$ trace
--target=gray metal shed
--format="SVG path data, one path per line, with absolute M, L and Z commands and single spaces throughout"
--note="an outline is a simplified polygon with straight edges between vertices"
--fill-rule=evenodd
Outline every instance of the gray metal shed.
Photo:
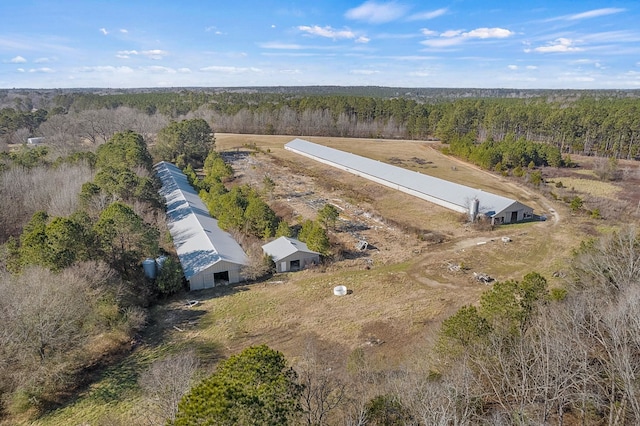
M 303 269 L 308 266 L 314 264 L 318 264 L 320 260 L 320 254 L 309 249 L 305 243 L 293 238 L 283 236 L 262 246 L 263 251 L 272 258 L 276 266 L 276 271 L 280 272 L 295 271 Z

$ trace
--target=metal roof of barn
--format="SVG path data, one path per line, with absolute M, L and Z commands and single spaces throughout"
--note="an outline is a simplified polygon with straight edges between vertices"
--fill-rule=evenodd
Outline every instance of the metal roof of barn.
M 221 261 L 243 265 L 248 263 L 247 256 L 241 247 L 230 234 L 219 228 L 217 220 L 211 217 L 205 205 L 189 182 L 186 176 L 177 166 L 164 161 L 156 164 L 154 168 L 162 183 L 160 193 L 165 199 L 169 231 L 171 235 L 186 278 L 189 279 L 200 272 Z
M 340 166 L 345 170 L 352 172 L 356 171 L 380 179 L 388 186 L 398 185 L 416 193 L 439 200 L 454 205 L 449 207 L 461 212 L 469 212 L 470 203 L 475 199 L 479 199 L 480 212 L 491 217 L 496 216 L 518 201 L 477 189 L 455 183 L 371 159 L 310 142 L 300 139 L 294 139 L 285 145 L 286 149 L 308 156 L 314 157 Z
M 297 252 L 319 255 L 319 253 L 309 249 L 305 243 L 295 239 L 283 236 L 262 246 L 263 251 L 272 257 L 275 263 Z

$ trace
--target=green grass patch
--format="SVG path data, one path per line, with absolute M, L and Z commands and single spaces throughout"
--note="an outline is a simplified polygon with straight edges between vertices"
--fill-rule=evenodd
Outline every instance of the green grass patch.
M 197 340 L 186 342 L 170 342 L 153 347 L 145 346 L 139 348 L 120 362 L 105 369 L 93 383 L 75 399 L 64 406 L 47 414 L 36 421 L 27 423 L 33 425 L 47 426 L 91 424 L 110 424 L 110 420 L 117 419 L 125 424 L 136 419 L 140 414 L 138 409 L 140 405 L 142 396 L 138 383 L 138 378 L 155 361 L 190 348 L 195 349 L 196 353 L 203 361 L 203 365 L 207 365 L 207 361 L 213 359 L 218 360 L 221 349 L 217 343 L 210 341 L 201 342 Z

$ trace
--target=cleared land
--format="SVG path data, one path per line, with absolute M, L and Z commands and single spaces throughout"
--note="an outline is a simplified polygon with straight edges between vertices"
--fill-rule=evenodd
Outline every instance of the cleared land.
M 283 352 L 294 364 L 303 354 L 308 343 L 312 343 L 329 368 L 345 369 L 349 354 L 362 347 L 371 365 L 391 368 L 429 347 L 441 321 L 462 305 L 476 303 L 486 286 L 473 279 L 473 272 L 485 273 L 499 280 L 520 279 L 528 272 L 537 271 L 546 276 L 552 286 L 562 284 L 564 279 L 551 274 L 564 269 L 571 251 L 600 223 L 582 216 L 571 217 L 565 203 L 547 199 L 527 188 L 442 155 L 426 142 L 323 138 L 306 138 L 311 141 L 388 162 L 520 200 L 534 207 L 537 214 L 556 211 L 560 220 L 509 225 L 492 230 L 482 230 L 463 224 L 459 214 L 329 167 L 284 150 L 283 145 L 292 137 L 217 134 L 217 149 L 228 153 L 236 173 L 235 183 L 250 183 L 260 189 L 266 174 L 277 183 L 269 202 L 292 222 L 313 217 L 326 201 L 341 208 L 341 219 L 332 238 L 343 250 L 336 261 L 324 267 L 293 273 L 279 274 L 264 282 L 207 290 L 186 295 L 199 303 L 190 307 L 183 298 L 155 308 L 151 327 L 126 362 L 108 372 L 77 401 L 36 424 L 74 424 L 99 420 L 112 415 L 135 422 L 138 393 L 134 379 L 152 360 L 170 352 L 192 346 L 210 358 L 211 363 L 253 344 L 264 343 Z M 342 297 L 333 296 L 332 290 L 335 285 L 346 285 L 352 293 Z M 354 245 L 360 239 L 365 239 L 373 246 L 365 251 L 356 251 Z M 263 152 L 253 152 L 245 147 L 253 144 Z M 513 241 L 504 244 L 501 236 L 509 236 Z

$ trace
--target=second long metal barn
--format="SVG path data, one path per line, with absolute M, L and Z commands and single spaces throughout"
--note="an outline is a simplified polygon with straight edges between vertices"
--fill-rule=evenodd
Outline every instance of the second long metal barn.
M 409 194 L 457 212 L 467 213 L 473 216 L 477 214 L 483 214 L 491 218 L 495 224 L 510 223 L 531 219 L 533 215 L 533 209 L 515 200 L 484 191 L 448 181 L 371 159 L 310 142 L 300 139 L 295 139 L 285 145 L 285 149 L 378 183 Z

